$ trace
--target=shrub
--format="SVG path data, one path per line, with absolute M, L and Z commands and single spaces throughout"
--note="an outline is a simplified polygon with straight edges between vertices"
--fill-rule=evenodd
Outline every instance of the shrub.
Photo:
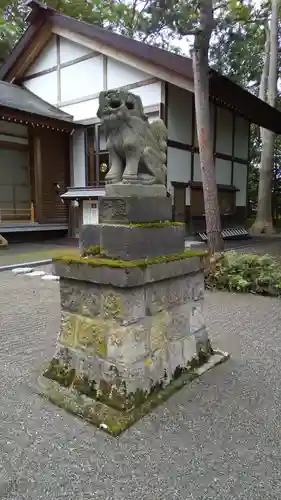
M 234 292 L 248 292 L 265 295 L 271 295 L 276 296 L 281 295 L 281 267 L 279 263 L 275 261 L 273 257 L 269 255 L 246 254 L 233 251 L 229 251 L 218 257 L 213 265 L 209 267 L 208 271 L 205 278 L 206 287 L 210 289 L 228 290 Z

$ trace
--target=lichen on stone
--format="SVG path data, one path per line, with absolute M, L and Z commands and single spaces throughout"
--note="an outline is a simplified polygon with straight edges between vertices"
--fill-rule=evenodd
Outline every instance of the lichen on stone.
M 53 358 L 50 363 L 48 368 L 43 375 L 47 378 L 57 381 L 61 385 L 65 387 L 69 387 L 72 383 L 75 376 L 75 369 L 69 366 L 69 363 L 63 362 L 59 359 Z
M 157 222 L 137 223 L 133 223 L 127 224 L 132 227 L 145 228 L 155 228 L 174 227 L 184 227 L 185 225 L 185 223 L 170 221 L 161 221 Z
M 106 319 L 107 318 L 115 319 L 119 319 L 123 316 L 124 308 L 124 304 L 121 296 L 115 293 L 111 292 L 103 296 L 103 313 Z

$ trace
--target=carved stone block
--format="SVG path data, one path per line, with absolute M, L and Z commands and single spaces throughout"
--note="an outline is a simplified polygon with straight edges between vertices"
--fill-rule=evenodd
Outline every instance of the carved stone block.
M 101 225 L 101 246 L 108 257 L 123 260 L 136 260 L 170 255 L 182 253 L 184 249 L 185 228 L 184 225 L 175 225 L 173 224 L 156 227 L 145 227 L 125 225 L 104 225 Z
M 155 200 L 155 197 L 141 197 L 111 198 L 107 196 L 101 199 L 99 207 L 99 217 L 100 223 L 140 223 L 166 221 L 170 221 L 172 218 L 172 199 L 167 197 L 160 197 Z

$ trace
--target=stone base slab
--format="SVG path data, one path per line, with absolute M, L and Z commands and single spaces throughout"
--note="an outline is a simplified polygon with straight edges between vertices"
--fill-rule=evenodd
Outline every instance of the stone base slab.
M 94 246 L 100 246 L 106 257 L 115 259 L 128 260 L 134 260 L 149 259 L 155 257 L 160 257 L 182 253 L 184 250 L 185 232 L 185 228 L 184 224 L 166 222 L 168 223 L 145 224 L 141 225 L 125 224 L 113 224 L 83 225 L 80 231 L 80 248 L 82 253 Z
M 229 354 L 221 351 L 213 351 L 213 353 L 205 363 L 199 366 L 182 373 L 179 377 L 174 379 L 169 385 L 150 395 L 146 401 L 138 407 L 127 411 L 120 411 L 92 399 L 79 393 L 72 388 L 67 388 L 60 385 L 56 382 L 40 376 L 38 380 L 37 390 L 40 395 L 44 396 L 53 403 L 71 413 L 76 415 L 103 430 L 113 436 L 118 436 L 133 424 L 169 398 L 173 394 L 185 385 L 201 375 L 215 366 L 224 362 L 229 358 Z
M 151 259 L 149 258 L 178 254 L 184 252 L 185 226 L 182 224 L 170 224 L 157 227 L 152 227 L 128 225 L 101 224 L 101 247 L 109 258 L 128 260 Z
M 112 224 L 103 224 L 82 226 L 80 233 L 80 248 L 82 252 L 87 251 L 89 247 L 99 245 L 104 253 L 109 258 L 125 260 L 136 260 L 147 259 L 182 253 L 184 251 L 185 229 L 184 224 L 176 223 L 165 223 L 141 225 Z
M 164 197 L 158 197 L 156 202 L 154 197 L 135 197 L 119 198 L 115 197 L 111 198 L 107 196 L 101 199 L 99 206 L 99 223 L 139 223 L 172 221 L 172 198 Z
M 141 265 L 134 267 L 128 265 L 128 267 L 111 267 L 103 264 L 102 259 L 99 266 L 98 263 L 92 265 L 86 261 L 82 262 L 79 260 L 72 259 L 70 264 L 67 260 L 60 259 L 54 260 L 54 273 L 61 278 L 64 278 L 105 285 L 110 285 L 121 288 L 126 287 L 133 287 L 164 280 L 165 279 L 180 277 L 191 273 L 195 273 L 204 269 L 204 264 L 203 257 L 184 257 L 184 253 L 182 258 L 177 259 L 165 262 L 151 263 L 144 263 L 143 268 Z M 94 263 L 98 261 L 93 258 Z
M 105 189 L 106 196 L 111 197 L 123 198 L 130 197 L 167 197 L 166 185 L 156 184 L 152 185 L 134 184 L 117 183 L 115 184 L 106 184 Z

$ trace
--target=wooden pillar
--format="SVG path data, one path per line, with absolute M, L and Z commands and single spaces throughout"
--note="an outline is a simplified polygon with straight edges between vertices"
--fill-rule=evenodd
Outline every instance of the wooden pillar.
M 37 222 L 42 223 L 44 218 L 43 211 L 43 200 L 42 177 L 42 156 L 41 139 L 39 134 L 35 134 L 33 138 L 34 152 L 34 180 L 35 184 L 34 189 L 35 213 L 35 218 Z

